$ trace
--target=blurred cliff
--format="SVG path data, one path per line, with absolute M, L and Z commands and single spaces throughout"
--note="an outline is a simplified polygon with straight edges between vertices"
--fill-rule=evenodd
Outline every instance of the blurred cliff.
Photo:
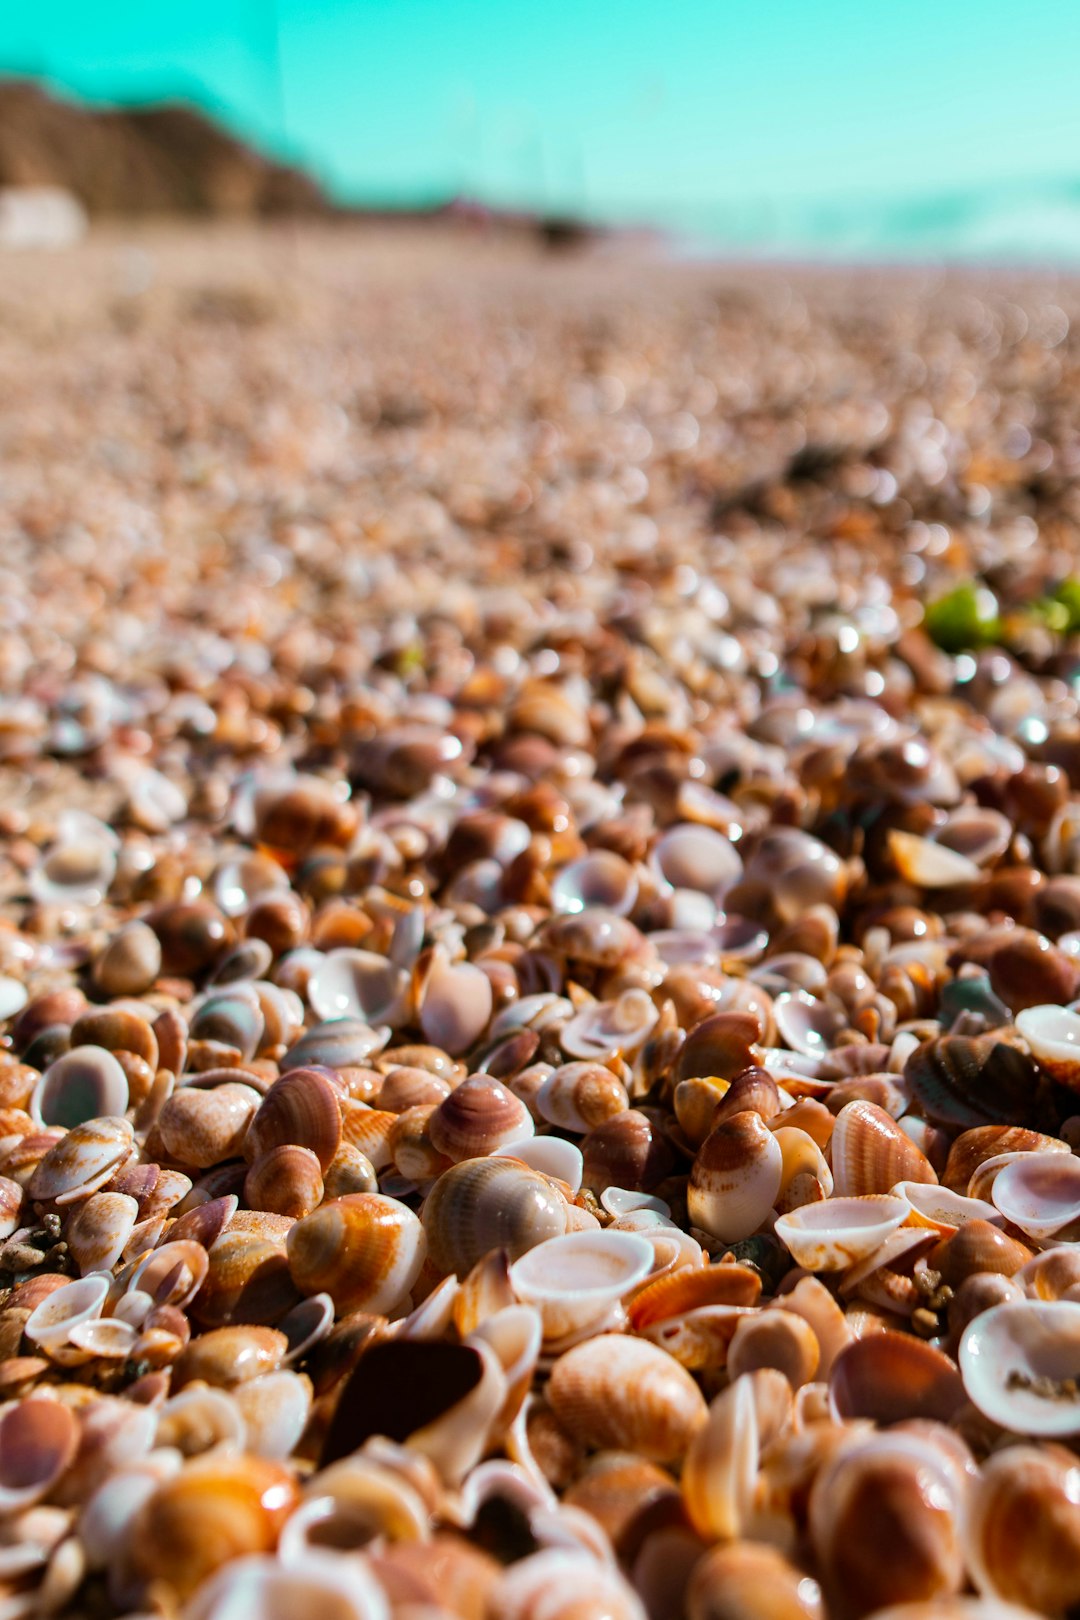
M 203 114 L 186 105 L 168 104 L 136 109 L 97 109 L 59 100 L 28 80 L 0 81 L 0 187 L 62 188 L 78 201 L 90 216 L 178 214 L 239 217 L 330 214 L 334 207 L 318 184 L 302 170 L 272 161 L 235 138 Z

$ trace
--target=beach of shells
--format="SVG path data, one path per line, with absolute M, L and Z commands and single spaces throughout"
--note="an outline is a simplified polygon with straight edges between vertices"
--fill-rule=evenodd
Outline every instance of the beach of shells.
M 1042 275 L 717 268 L 604 245 L 574 257 L 480 234 L 307 227 L 262 231 L 163 228 L 95 234 L 70 254 L 8 256 L 0 283 L 0 1620 L 863 1620 L 1018 1620 L 1080 1613 L 1080 285 Z

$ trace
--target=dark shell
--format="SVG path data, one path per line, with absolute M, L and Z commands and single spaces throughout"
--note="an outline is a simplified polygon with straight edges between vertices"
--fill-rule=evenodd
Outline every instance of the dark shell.
M 943 1126 L 964 1129 L 987 1124 L 1021 1124 L 1031 1120 L 1041 1083 L 1033 1058 L 991 1034 L 974 1038 L 947 1035 L 922 1043 L 909 1058 L 903 1073 L 928 1119 Z
M 364 1353 L 345 1384 L 326 1435 L 320 1460 L 321 1468 L 354 1452 L 368 1439 L 378 1434 L 402 1443 L 457 1404 L 476 1387 L 484 1373 L 481 1355 L 469 1346 L 429 1341 L 397 1339 L 377 1342 Z

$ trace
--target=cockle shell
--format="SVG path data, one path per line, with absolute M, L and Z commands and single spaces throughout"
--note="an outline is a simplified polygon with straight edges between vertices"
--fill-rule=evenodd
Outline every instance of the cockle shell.
M 244 1198 L 251 1208 L 275 1212 L 295 1218 L 301 1218 L 311 1213 L 323 1200 L 324 1186 L 318 1158 L 310 1149 L 291 1144 L 283 1144 L 258 1157 L 251 1167 L 244 1180 Z
M 798 1208 L 778 1218 L 775 1225 L 775 1234 L 786 1246 L 798 1265 L 811 1272 L 843 1270 L 869 1255 L 906 1219 L 909 1207 L 906 1200 L 892 1195 L 876 1194 L 853 1198 L 834 1198 Z
M 342 1124 L 338 1093 L 327 1074 L 313 1068 L 296 1068 L 287 1073 L 273 1085 L 262 1100 L 248 1128 L 243 1151 L 250 1162 L 278 1147 L 292 1145 L 306 1148 L 314 1153 L 323 1172 L 330 1165 L 342 1139 Z
M 1069 1152 L 1068 1144 L 1029 1128 L 1000 1125 L 989 1125 L 966 1130 L 953 1141 L 941 1179 L 944 1185 L 963 1194 L 968 1194 L 972 1178 L 979 1167 L 986 1160 L 1011 1152 Z
M 228 1082 L 208 1089 L 188 1085 L 174 1091 L 162 1108 L 156 1127 L 168 1152 L 178 1163 L 199 1168 L 208 1168 L 240 1154 L 248 1128 L 262 1101 L 258 1092 L 243 1083 Z
M 690 1221 L 724 1243 L 738 1241 L 752 1234 L 766 1219 L 780 1191 L 783 1169 L 783 1150 L 758 1114 L 747 1110 L 733 1116 L 713 1130 L 700 1147 L 694 1161 L 687 1193 Z
M 107 1181 L 130 1152 L 134 1134 L 131 1124 L 124 1118 L 100 1117 L 78 1124 L 51 1146 L 37 1164 L 26 1189 L 31 1199 L 62 1204 L 88 1197 Z
M 687 1620 L 823 1620 L 821 1593 L 817 1582 L 789 1563 L 776 1549 L 757 1542 L 715 1547 L 696 1564 L 689 1585 L 686 1604 Z
M 674 1165 L 674 1156 L 665 1138 L 647 1112 L 633 1108 L 612 1115 L 590 1131 L 581 1143 L 582 1165 L 581 1183 L 599 1196 L 609 1185 L 632 1190 L 649 1190 L 670 1173 Z
M 1077 1369 L 1080 1364 L 1080 1304 L 1064 1301 L 1027 1300 L 1016 1303 L 1002 1304 L 977 1316 L 965 1329 L 959 1347 L 959 1364 L 968 1396 L 983 1414 L 1010 1431 L 1049 1438 L 1080 1434 L 1080 1392 L 1077 1388 Z
M 741 1264 L 724 1263 L 694 1267 L 682 1267 L 643 1284 L 634 1295 L 628 1306 L 628 1319 L 634 1331 L 642 1331 L 655 1323 L 712 1305 L 753 1306 L 761 1294 L 761 1278 L 757 1272 Z
M 695 1381 L 667 1353 L 644 1341 L 614 1335 L 597 1335 L 568 1351 L 553 1364 L 547 1397 L 560 1422 L 588 1446 L 629 1450 L 658 1463 L 680 1458 L 696 1429 L 706 1421 L 707 1408 Z
M 997 1211 L 1015 1227 L 1037 1241 L 1045 1240 L 1080 1219 L 1080 1160 L 1071 1155 L 1030 1153 L 1017 1156 L 1004 1166 L 994 1178 L 990 1194 Z
M 129 1096 L 128 1082 L 122 1067 L 112 1053 L 97 1045 L 77 1045 L 56 1059 L 46 1070 L 34 1092 L 30 1110 L 36 1122 L 45 1125 L 58 1125 L 67 1128 L 106 1116 L 123 1116 L 128 1106 Z
M 518 1298 L 539 1308 L 546 1341 L 558 1341 L 571 1335 L 598 1331 L 610 1324 L 621 1300 L 651 1272 L 654 1256 L 651 1245 L 633 1233 L 600 1230 L 571 1232 L 535 1246 L 511 1265 L 510 1283 Z
M 393 1309 L 410 1292 L 423 1264 L 426 1251 L 425 1233 L 419 1219 L 404 1204 L 379 1194 L 357 1193 L 326 1203 L 290 1228 L 286 1242 L 290 1272 L 297 1287 L 305 1294 L 328 1292 L 340 1313 L 359 1309 L 383 1313 Z
M 899 1181 L 936 1183 L 937 1177 L 930 1163 L 895 1121 L 882 1109 L 867 1101 L 851 1101 L 839 1111 L 830 1143 L 830 1156 L 837 1197 L 854 1197 L 886 1193 Z
M 508 1143 L 532 1134 L 533 1121 L 526 1106 L 508 1089 L 489 1077 L 477 1074 L 469 1077 L 454 1089 L 435 1107 L 428 1119 L 428 1134 L 435 1150 L 454 1162 L 481 1157 L 497 1151 Z
M 136 1198 L 110 1191 L 96 1193 L 75 1207 L 65 1226 L 64 1233 L 69 1249 L 81 1272 L 111 1271 L 126 1247 L 139 1213 L 139 1208 Z
M 988 1124 L 1019 1125 L 1029 1118 L 1038 1077 L 1032 1060 L 1023 1050 L 991 1034 L 973 1037 L 949 1034 L 920 1043 L 905 1061 L 904 1076 L 927 1119 L 952 1129 Z
M 545 1177 L 506 1157 L 465 1160 L 443 1173 L 434 1184 L 422 1208 L 421 1217 L 427 1238 L 429 1259 L 438 1273 L 464 1277 L 489 1251 L 503 1247 L 514 1261 L 537 1244 L 567 1231 L 567 1204 Z
M 966 1552 L 973 1582 L 986 1599 L 997 1600 L 992 1611 L 995 1616 L 1013 1602 L 1026 1605 L 1021 1612 L 1060 1617 L 1073 1612 L 1080 1599 L 1080 1472 L 1075 1454 L 1061 1447 L 1016 1445 L 997 1452 L 988 1459 L 971 1487 L 966 1526 Z
M 854 1340 L 835 1360 L 829 1379 L 830 1403 L 837 1418 L 848 1419 L 867 1417 L 882 1425 L 920 1417 L 947 1423 L 964 1401 L 964 1387 L 954 1363 L 941 1351 L 914 1336 L 885 1329 Z

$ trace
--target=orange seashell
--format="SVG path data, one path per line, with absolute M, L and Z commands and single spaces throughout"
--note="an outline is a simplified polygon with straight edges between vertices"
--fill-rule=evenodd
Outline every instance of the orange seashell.
M 1008 1277 L 1013 1275 L 1032 1258 L 1032 1251 L 996 1226 L 986 1221 L 976 1219 L 966 1223 L 935 1246 L 929 1257 L 929 1265 L 941 1273 L 943 1282 L 955 1288 L 968 1277 L 980 1273 L 992 1273 Z
M 887 1330 L 853 1341 L 835 1360 L 829 1381 L 831 1403 L 839 1416 L 844 1419 L 869 1418 L 882 1426 L 915 1418 L 926 1418 L 947 1423 L 967 1399 L 959 1371 L 951 1359 L 928 1343 L 906 1334 Z
M 961 1194 L 968 1195 L 971 1179 L 978 1167 L 988 1159 L 1005 1153 L 1028 1152 L 1069 1151 L 1066 1143 L 1028 1128 L 1004 1125 L 985 1125 L 964 1131 L 952 1144 L 941 1179 L 944 1185 Z
M 290 1272 L 297 1287 L 305 1294 L 328 1292 L 339 1311 L 388 1311 L 399 1305 L 414 1285 L 426 1255 L 426 1242 L 420 1220 L 404 1204 L 379 1194 L 357 1193 L 327 1203 L 293 1226 L 288 1235 L 287 1249 Z
M 761 1292 L 761 1274 L 742 1264 L 722 1263 L 698 1267 L 683 1267 L 644 1284 L 633 1297 L 628 1306 L 628 1319 L 633 1330 L 640 1330 L 656 1322 L 675 1317 L 708 1305 L 728 1305 L 747 1306 L 756 1304 Z
M 937 1183 L 937 1176 L 926 1157 L 885 1110 L 867 1101 L 852 1101 L 839 1111 L 830 1143 L 830 1160 L 833 1172 L 835 1195 L 840 1197 L 887 1193 L 899 1182 Z
M 277 1213 L 295 1218 L 302 1218 L 316 1208 L 323 1199 L 324 1187 L 318 1156 L 308 1148 L 292 1144 L 282 1144 L 257 1157 L 244 1180 L 244 1198 L 253 1209 Z
M 294 1145 L 312 1150 L 324 1172 L 333 1159 L 342 1138 L 342 1121 L 338 1093 L 328 1076 L 313 1068 L 293 1069 L 270 1087 L 250 1124 L 244 1143 L 244 1153 L 250 1163 L 280 1146 Z

